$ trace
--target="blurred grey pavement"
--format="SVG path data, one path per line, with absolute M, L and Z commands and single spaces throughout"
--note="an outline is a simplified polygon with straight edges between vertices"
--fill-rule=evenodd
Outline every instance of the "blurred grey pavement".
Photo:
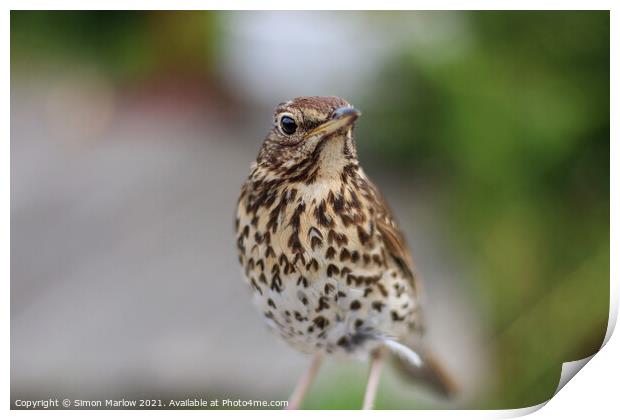
M 237 263 L 232 227 L 234 209 L 239 189 L 270 123 L 270 110 L 257 110 L 253 117 L 227 120 L 217 110 L 191 105 L 171 110 L 130 98 L 122 92 L 57 92 L 56 81 L 13 80 L 11 100 L 11 399 L 45 397 L 93 398 L 177 396 L 227 393 L 250 398 L 286 398 L 309 361 L 268 332 L 251 303 Z M 483 348 L 484 332 L 471 306 L 457 257 L 450 255 L 419 182 L 403 180 L 398 183 L 368 171 L 388 198 L 406 232 L 425 285 L 430 341 L 463 383 L 482 384 L 487 350 Z M 342 374 L 365 378 L 367 366 L 357 362 L 330 362 L 321 373 L 320 384 Z M 389 371 L 384 379 L 385 386 L 404 399 L 413 392 Z M 83 98 L 101 98 L 93 104 Z

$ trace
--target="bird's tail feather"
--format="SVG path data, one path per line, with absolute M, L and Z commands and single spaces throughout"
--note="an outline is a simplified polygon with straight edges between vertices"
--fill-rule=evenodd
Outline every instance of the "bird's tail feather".
M 405 377 L 428 387 L 442 396 L 448 398 L 454 397 L 458 390 L 457 384 L 452 377 L 446 370 L 430 349 L 422 345 L 406 345 L 402 343 L 390 340 L 386 340 L 385 344 L 395 357 L 393 358 L 398 371 Z

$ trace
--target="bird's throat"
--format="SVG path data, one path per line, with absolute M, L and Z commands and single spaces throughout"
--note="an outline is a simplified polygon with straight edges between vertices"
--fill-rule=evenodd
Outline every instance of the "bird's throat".
M 331 136 L 331 137 L 324 139 L 318 159 L 319 159 L 318 166 L 317 181 L 330 181 L 339 180 L 345 167 L 352 162 L 352 158 L 345 153 L 345 147 L 347 140 L 345 136 Z

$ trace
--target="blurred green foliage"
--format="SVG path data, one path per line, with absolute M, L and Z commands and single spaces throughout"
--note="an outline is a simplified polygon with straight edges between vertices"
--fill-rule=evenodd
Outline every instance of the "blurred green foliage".
M 483 402 L 488 407 L 520 407 L 536 404 L 550 397 L 558 384 L 561 363 L 590 355 L 600 348 L 607 324 L 609 297 L 609 145 L 610 116 L 609 99 L 609 12 L 469 12 L 467 18 L 473 40 L 449 60 L 436 60 L 434 52 L 412 48 L 388 66 L 363 108 L 366 112 L 359 131 L 367 138 L 381 141 L 359 141 L 368 146 L 362 153 L 381 156 L 393 168 L 413 168 L 414 175 L 433 183 L 446 220 L 445 232 L 467 256 L 475 286 L 472 294 L 477 297 L 491 324 L 496 373 L 494 393 Z
M 448 58 L 439 59 L 433 48 L 407 47 L 384 69 L 358 106 L 365 111 L 358 132 L 361 158 L 403 176 L 412 176 L 430 186 L 445 229 L 444 234 L 459 255 L 464 255 L 471 270 L 465 277 L 473 279 L 473 295 L 490 324 L 494 379 L 492 392 L 473 404 L 476 408 L 516 408 L 536 404 L 550 397 L 557 386 L 562 362 L 583 358 L 599 349 L 606 330 L 609 300 L 609 143 L 610 139 L 609 76 L 609 12 L 462 12 L 468 36 L 456 41 Z M 93 62 L 124 81 L 136 80 L 161 70 L 212 76 L 218 40 L 218 14 L 207 12 L 11 12 L 11 42 L 12 64 L 37 66 L 73 55 Z M 358 408 L 363 384 L 350 387 L 351 377 L 333 379 L 312 391 L 305 407 Z M 379 394 L 378 408 L 402 408 L 402 402 L 391 401 L 389 395 Z
M 35 70 L 43 64 L 56 63 L 62 64 L 71 59 L 97 66 L 116 79 L 127 82 L 153 76 L 158 72 L 172 72 L 176 74 L 208 77 L 212 71 L 217 38 L 215 34 L 217 28 L 216 13 L 197 11 L 66 11 L 60 12 L 38 11 L 11 11 L 11 65 L 20 65 L 20 71 L 32 64 Z

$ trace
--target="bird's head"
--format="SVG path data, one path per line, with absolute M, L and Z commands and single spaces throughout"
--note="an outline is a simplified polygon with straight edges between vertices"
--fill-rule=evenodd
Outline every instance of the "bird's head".
M 276 176 L 299 181 L 312 182 L 320 178 L 331 178 L 340 176 L 346 165 L 357 165 L 357 158 L 355 146 L 352 136 L 352 128 L 360 113 L 347 102 L 337 97 L 299 97 L 277 106 L 274 115 L 274 124 L 263 144 L 257 159 L 257 165 L 266 169 Z

